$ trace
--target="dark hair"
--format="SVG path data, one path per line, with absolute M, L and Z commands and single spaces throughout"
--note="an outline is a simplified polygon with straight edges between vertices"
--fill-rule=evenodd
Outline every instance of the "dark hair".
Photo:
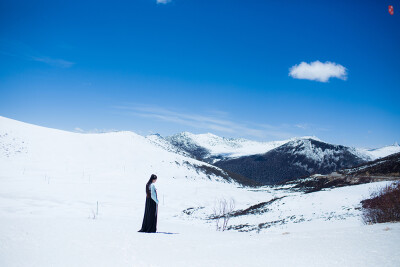
M 154 180 L 158 179 L 156 178 L 158 177 L 154 174 L 152 174 L 149 180 L 146 185 L 146 194 L 148 198 L 149 196 L 150 198 L 151 194 L 149 186 L 153 181 Z

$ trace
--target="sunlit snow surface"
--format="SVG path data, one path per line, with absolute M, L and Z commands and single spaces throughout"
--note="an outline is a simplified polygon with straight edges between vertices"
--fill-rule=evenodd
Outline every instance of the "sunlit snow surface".
M 360 153 L 366 154 L 366 155 L 370 156 L 373 160 L 380 158 L 385 157 L 392 154 L 400 152 L 400 146 L 398 143 L 394 143 L 393 145 L 383 147 L 374 149 L 364 149 L 362 148 L 358 149 Z
M 383 182 L 338 188 L 307 194 L 291 191 L 289 187 L 265 187 L 257 189 L 244 188 L 215 176 L 208 176 L 192 166 L 205 164 L 172 152 L 140 135 L 129 132 L 119 132 L 103 134 L 78 134 L 35 126 L 0 117 L 0 266 L 338 266 L 398 266 L 400 262 L 400 224 L 394 223 L 375 225 L 364 225 L 360 219 L 359 201 L 368 196 L 371 191 L 387 183 Z M 240 216 L 230 219 L 229 226 L 242 226 L 243 232 L 233 231 L 217 232 L 213 221 L 207 220 L 217 200 L 222 198 L 235 200 L 237 210 L 276 198 L 281 198 L 268 206 L 265 213 Z M 158 234 L 138 233 L 143 219 L 145 199 L 145 184 L 152 173 L 156 173 L 159 178 L 156 184 L 159 200 Z M 193 207 L 191 215 L 182 211 Z

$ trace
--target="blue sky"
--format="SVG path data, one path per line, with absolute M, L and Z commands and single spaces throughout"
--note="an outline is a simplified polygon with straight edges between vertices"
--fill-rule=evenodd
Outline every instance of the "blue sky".
M 224 137 L 242 137 L 257 140 L 279 140 L 295 136 L 314 135 L 327 142 L 362 147 L 378 147 L 400 141 L 400 1 L 239 1 L 175 0 L 159 3 L 155 0 L 133 0 L 129 1 L 0 1 L 0 115 L 35 124 L 72 131 L 86 131 L 131 130 L 143 135 L 157 132 L 164 136 L 183 131 L 198 133 L 211 132 Z M 394 6 L 394 16 L 388 15 L 389 4 Z

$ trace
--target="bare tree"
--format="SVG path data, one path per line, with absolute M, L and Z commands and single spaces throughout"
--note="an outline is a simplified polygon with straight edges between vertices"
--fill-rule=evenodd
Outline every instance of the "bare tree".
M 233 198 L 231 198 L 229 202 L 224 198 L 219 200 L 214 204 L 213 211 L 213 218 L 215 219 L 216 225 L 216 230 L 219 231 L 225 231 L 227 228 L 229 220 L 231 216 L 231 214 L 235 207 L 235 202 Z M 223 219 L 221 224 L 220 226 L 221 219 Z

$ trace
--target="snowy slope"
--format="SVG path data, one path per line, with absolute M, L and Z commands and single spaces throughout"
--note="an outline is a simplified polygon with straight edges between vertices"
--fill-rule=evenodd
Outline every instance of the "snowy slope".
M 288 142 L 286 146 L 290 153 L 294 155 L 301 155 L 313 161 L 317 164 L 321 166 L 322 164 L 331 162 L 333 160 L 337 161 L 343 152 L 347 152 L 349 154 L 353 154 L 361 159 L 368 160 L 368 158 L 361 154 L 354 148 L 337 145 L 330 144 L 320 141 L 322 140 L 308 139 L 301 139 Z
M 191 155 L 184 150 L 183 150 L 178 147 L 173 145 L 161 136 L 162 135 L 156 134 L 150 134 L 152 135 L 147 135 L 146 138 L 148 140 L 152 143 L 164 149 L 165 150 L 178 154 L 182 155 L 186 157 L 191 157 Z
M 288 141 L 265 142 L 261 142 L 253 141 L 241 138 L 228 138 L 220 137 L 210 133 L 202 134 L 194 134 L 186 132 L 179 134 L 182 138 L 188 139 L 188 141 L 203 147 L 208 150 L 212 156 L 219 155 L 223 155 L 227 157 L 237 157 L 246 155 L 257 154 L 262 153 L 281 145 Z
M 208 176 L 196 167 L 203 163 L 168 150 L 159 143 L 131 132 L 119 132 L 99 134 L 79 134 L 40 127 L 0 117 L 0 266 L 267 266 L 338 266 L 397 266 L 400 262 L 399 244 L 400 238 L 400 224 L 363 225 L 359 217 L 359 201 L 368 196 L 370 191 L 387 183 L 383 182 L 339 188 L 307 194 L 291 191 L 289 187 L 244 188 L 215 175 Z M 156 185 L 160 202 L 158 218 L 158 234 L 138 234 L 143 218 L 145 198 L 144 186 L 152 172 L 159 176 Z M 260 212 L 233 217 L 229 224 L 233 230 L 216 233 L 214 221 L 206 219 L 213 213 L 213 208 L 221 198 L 235 199 L 235 211 L 247 210 L 253 206 L 265 203 Z
M 339 172 L 346 175 L 359 176 L 389 176 L 396 177 L 400 176 L 400 153 L 396 153 L 385 157 L 372 161 L 360 165 L 353 168 L 344 169 Z
M 209 165 L 177 153 L 171 145 L 158 143 L 153 140 L 145 138 L 132 132 L 116 132 L 97 134 L 87 134 L 67 132 L 28 124 L 5 118 L 0 116 L 0 155 L 3 174 L 9 172 L 15 172 L 16 168 L 25 173 L 31 171 L 49 176 L 80 176 L 87 178 L 93 173 L 106 177 L 109 172 L 115 173 L 117 169 L 121 175 L 131 172 L 144 179 L 154 173 L 171 177 L 182 177 L 191 176 L 195 178 L 207 179 L 206 175 L 198 173 L 196 166 Z M 213 177 L 218 180 L 218 177 Z
M 370 156 L 372 160 L 373 160 L 388 156 L 392 154 L 399 153 L 400 151 L 400 146 L 397 142 L 392 145 L 379 148 L 371 149 L 359 148 L 360 153 L 364 153 L 366 155 Z

